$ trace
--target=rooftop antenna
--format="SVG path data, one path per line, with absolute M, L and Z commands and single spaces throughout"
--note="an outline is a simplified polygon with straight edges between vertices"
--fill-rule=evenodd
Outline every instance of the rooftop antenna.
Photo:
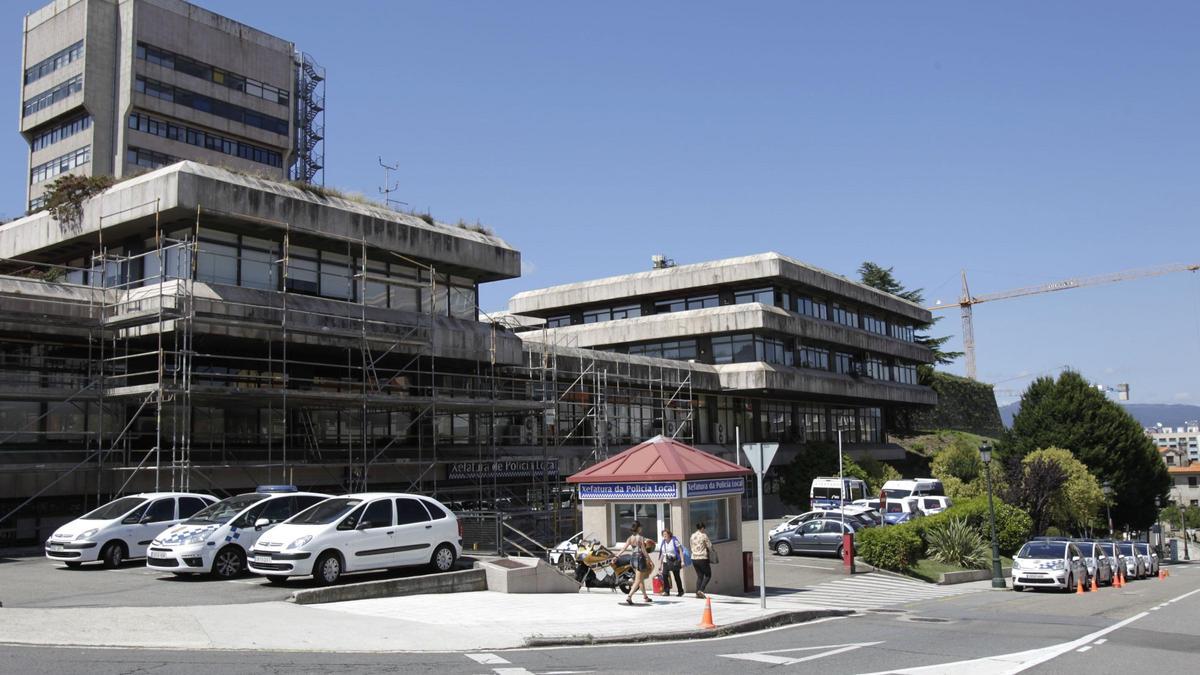
M 390 198 L 390 194 L 398 190 L 398 181 L 392 184 L 390 176 L 391 172 L 398 170 L 398 164 L 394 165 L 384 164 L 381 156 L 377 158 L 379 165 L 383 168 L 384 176 L 384 186 L 379 188 L 379 192 L 385 196 L 385 205 L 392 208 L 392 204 L 408 206 L 408 203 Z

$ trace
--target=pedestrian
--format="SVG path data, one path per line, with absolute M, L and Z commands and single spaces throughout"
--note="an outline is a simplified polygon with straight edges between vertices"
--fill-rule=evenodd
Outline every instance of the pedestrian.
M 631 526 L 631 533 L 620 550 L 614 556 L 619 558 L 626 550 L 632 549 L 631 558 L 631 565 L 635 571 L 634 581 L 626 597 L 626 604 L 634 605 L 632 598 L 634 592 L 640 589 L 646 603 L 653 603 L 645 588 L 645 579 L 653 570 L 653 563 L 648 555 L 646 546 L 647 542 L 645 538 L 641 533 L 641 523 L 635 520 Z
M 690 543 L 692 562 L 697 578 L 696 597 L 703 599 L 706 595 L 705 590 L 712 576 L 710 561 L 710 554 L 712 550 L 712 544 L 705 531 L 705 522 L 698 522 L 694 533 L 690 536 Z
M 671 576 L 674 575 L 677 596 L 682 597 L 684 593 L 684 588 L 681 576 L 681 570 L 684 564 L 687 550 L 673 534 L 669 529 L 663 529 L 662 534 L 662 540 L 658 545 L 659 561 L 663 583 L 663 594 L 669 597 L 671 593 Z

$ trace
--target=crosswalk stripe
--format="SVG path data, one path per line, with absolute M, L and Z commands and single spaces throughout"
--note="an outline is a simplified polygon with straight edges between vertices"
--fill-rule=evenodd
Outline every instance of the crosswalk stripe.
M 978 591 L 974 588 L 961 588 L 929 585 L 919 581 L 910 581 L 899 578 L 869 574 L 863 576 L 837 580 L 806 587 L 796 592 L 773 596 L 774 599 L 829 608 L 866 609 L 890 606 L 931 599 L 955 596 Z

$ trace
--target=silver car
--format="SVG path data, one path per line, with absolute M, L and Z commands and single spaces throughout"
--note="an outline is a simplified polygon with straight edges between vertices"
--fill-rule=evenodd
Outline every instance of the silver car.
M 1147 576 L 1157 576 L 1159 572 L 1159 560 L 1157 552 L 1153 546 L 1148 543 L 1142 542 L 1138 542 L 1134 545 L 1139 557 L 1145 565 Z
M 1124 575 L 1130 579 L 1142 579 L 1149 575 L 1149 568 L 1146 562 L 1138 553 L 1135 548 L 1135 542 L 1125 541 L 1121 541 L 1116 543 L 1118 550 L 1124 558 L 1125 566 Z
M 1094 578 L 1098 586 L 1110 586 L 1114 583 L 1115 569 L 1115 564 L 1109 557 L 1099 542 L 1085 540 L 1074 542 L 1081 554 L 1088 569 L 1088 578 L 1084 580 L 1084 586 L 1090 586 L 1090 580 Z
M 1013 558 L 1012 573 L 1012 586 L 1014 591 L 1019 591 L 1025 588 L 1048 587 L 1067 591 L 1074 590 L 1077 584 L 1087 579 L 1088 574 L 1087 567 L 1079 550 L 1074 543 L 1059 541 L 1035 540 L 1026 543 Z

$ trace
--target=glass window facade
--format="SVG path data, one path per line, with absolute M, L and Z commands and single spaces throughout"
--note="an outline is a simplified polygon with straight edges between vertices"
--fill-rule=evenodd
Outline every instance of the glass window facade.
M 818 301 L 806 296 L 797 297 L 796 311 L 801 314 L 824 320 L 828 320 L 828 307 L 824 302 Z
M 126 155 L 126 163 L 132 166 L 138 166 L 150 169 L 155 169 L 182 161 L 177 158 L 166 154 L 134 146 L 129 146 Z
M 30 185 L 48 180 L 90 162 L 90 156 L 91 146 L 89 145 L 55 158 L 47 162 L 32 167 L 30 171 Z
M 719 297 L 715 294 L 712 294 L 655 301 L 655 313 L 658 314 L 675 312 L 698 309 L 717 307 L 720 305 Z
M 889 368 L 883 359 L 877 356 L 868 354 L 863 360 L 863 364 L 866 376 L 878 380 L 890 380 Z
M 31 145 L 32 151 L 38 151 L 83 131 L 91 128 L 93 120 L 92 115 L 84 115 L 59 124 L 34 136 Z
M 760 418 L 760 433 L 762 438 L 769 441 L 783 441 L 790 440 L 793 436 L 793 430 L 791 410 L 791 405 L 785 402 L 763 401 L 759 404 Z
M 702 522 L 706 524 L 706 532 L 712 542 L 730 541 L 732 529 L 729 519 L 729 510 L 728 497 L 710 500 L 692 501 L 688 504 L 690 522 L 694 526 Z
M 897 362 L 893 369 L 895 381 L 904 384 L 909 384 L 913 385 L 918 384 L 918 371 L 916 365 L 901 362 Z
M 73 62 L 82 58 L 84 52 L 83 41 L 81 40 L 31 66 L 25 70 L 24 79 L 25 84 L 29 84 L 38 80 Z
M 888 335 L 887 322 L 868 314 L 862 314 L 862 328 L 870 332 L 882 335 Z
M 149 78 L 138 76 L 135 82 L 135 90 L 148 96 L 181 105 L 239 123 L 258 128 L 281 135 L 288 136 L 290 129 L 289 121 L 255 111 Z
M 858 314 L 852 309 L 835 303 L 832 308 L 833 322 L 852 327 L 858 328 Z
M 688 360 L 697 358 L 697 344 L 695 340 L 679 340 L 677 341 L 670 341 L 630 345 L 628 353 L 632 355 L 636 355 L 677 360 Z
M 722 336 L 712 338 L 713 363 L 719 364 L 753 362 L 758 361 L 753 334 L 739 334 Z
M 227 137 L 186 126 L 181 126 L 141 113 L 131 113 L 128 122 L 128 128 L 176 141 L 279 168 L 282 167 L 282 156 L 279 152 Z
M 915 342 L 915 331 L 913 326 L 895 323 L 889 325 L 891 337 L 909 342 Z
M 829 370 L 829 363 L 830 353 L 828 349 L 810 346 L 801 346 L 798 352 L 796 365 L 803 368 L 809 368 L 823 370 Z
M 738 291 L 734 293 L 734 304 L 760 303 L 770 305 L 774 305 L 775 301 L 775 290 L 769 287 L 757 289 Z
M 251 96 L 287 107 L 290 97 L 289 91 L 225 70 L 221 69 L 140 41 L 137 46 L 137 58 L 152 63 L 239 91 Z
M 27 116 L 44 109 L 77 93 L 82 91 L 82 75 L 77 75 L 48 90 L 42 92 L 25 101 L 23 107 L 23 116 Z
M 547 328 L 553 328 L 567 326 L 571 325 L 572 321 L 570 315 L 560 315 L 562 316 L 549 317 L 546 321 Z
M 858 441 L 864 443 L 878 443 L 882 442 L 882 416 L 881 409 L 877 407 L 859 408 L 858 423 L 859 427 L 858 434 Z
M 856 362 L 854 356 L 848 353 L 840 352 L 836 352 L 834 358 L 834 371 L 840 374 L 850 375 L 855 374 Z
M 826 413 L 824 407 L 802 405 L 797 408 L 799 427 L 799 436 L 802 442 L 815 442 L 829 440 L 829 431 Z

